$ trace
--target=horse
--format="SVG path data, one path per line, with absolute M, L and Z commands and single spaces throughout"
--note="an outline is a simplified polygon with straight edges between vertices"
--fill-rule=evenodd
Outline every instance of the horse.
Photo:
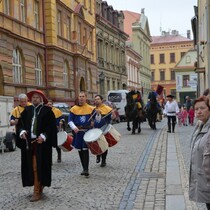
M 161 110 L 158 106 L 158 103 L 155 97 L 152 97 L 150 100 L 149 104 L 146 108 L 146 116 L 148 120 L 149 125 L 152 129 L 156 130 L 156 124 L 157 118 L 157 114 L 161 112 Z
M 132 122 L 132 134 L 135 134 L 136 129 L 138 129 L 138 133 L 142 132 L 141 131 L 141 127 L 142 117 L 141 119 L 142 110 L 139 110 L 137 103 L 134 101 L 132 95 L 130 93 L 126 93 L 126 97 L 127 103 L 125 107 L 125 113 L 127 121 L 127 130 L 130 131 L 131 131 L 130 122 Z

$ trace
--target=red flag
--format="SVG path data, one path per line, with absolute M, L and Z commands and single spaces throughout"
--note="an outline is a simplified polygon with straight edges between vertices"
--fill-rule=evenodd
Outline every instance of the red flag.
M 163 91 L 164 87 L 160 85 L 158 85 L 156 91 L 157 94 L 160 95 L 161 95 L 161 94 Z

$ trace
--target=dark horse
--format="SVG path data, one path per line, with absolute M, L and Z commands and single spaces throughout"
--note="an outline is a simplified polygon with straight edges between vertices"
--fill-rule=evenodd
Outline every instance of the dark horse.
M 142 132 L 141 131 L 141 127 L 142 117 L 141 119 L 142 110 L 139 110 L 138 107 L 137 103 L 134 101 L 132 95 L 129 93 L 126 94 L 127 103 L 125 107 L 125 113 L 127 121 L 127 130 L 129 131 L 131 130 L 130 123 L 131 121 L 132 123 L 132 134 L 135 134 L 136 129 L 138 129 L 138 133 Z
M 156 99 L 156 97 L 152 97 L 150 100 L 149 104 L 146 108 L 146 114 L 148 121 L 149 125 L 152 129 L 156 130 L 157 112 L 158 113 L 160 113 L 161 109 L 159 107 L 158 103 Z

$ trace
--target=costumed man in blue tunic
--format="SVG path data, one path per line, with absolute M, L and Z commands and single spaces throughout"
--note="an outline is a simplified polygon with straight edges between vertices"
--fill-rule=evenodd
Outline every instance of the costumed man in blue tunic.
M 73 139 L 72 146 L 76 149 L 78 150 L 79 155 L 82 167 L 83 167 L 83 172 L 82 170 L 81 175 L 83 175 L 86 177 L 90 176 L 89 175 L 89 151 L 86 143 L 83 138 L 86 131 L 87 132 L 91 127 L 92 129 L 91 123 L 91 119 L 94 114 L 94 107 L 87 104 L 87 96 L 85 92 L 81 91 L 79 94 L 78 101 L 78 105 L 73 106 L 70 110 L 69 121 L 68 123 L 71 128 L 73 131 Z
M 110 124 L 112 116 L 112 108 L 104 104 L 103 103 L 103 97 L 100 95 L 96 95 L 95 97 L 95 101 L 96 109 L 95 107 L 96 113 L 96 114 L 94 118 L 94 127 L 97 128 L 101 128 L 102 126 Z M 99 155 L 97 155 L 96 162 L 96 163 L 100 163 L 100 160 L 101 162 L 101 167 L 105 167 L 106 165 L 106 159 L 108 152 L 108 150 L 106 150 L 103 154 Z M 102 159 L 102 162 L 101 160 Z

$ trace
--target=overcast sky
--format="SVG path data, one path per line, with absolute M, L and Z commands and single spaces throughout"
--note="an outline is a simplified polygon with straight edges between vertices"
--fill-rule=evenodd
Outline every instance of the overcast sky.
M 141 8 L 145 8 L 145 14 L 148 18 L 151 36 L 156 36 L 160 35 L 160 27 L 164 31 L 178 30 L 180 34 L 186 37 L 187 30 L 191 30 L 191 19 L 194 15 L 194 5 L 197 5 L 197 0 L 106 0 L 108 4 L 113 6 L 113 9 L 120 10 L 127 10 L 139 13 L 141 13 Z M 191 37 L 193 38 L 192 31 L 191 33 Z

